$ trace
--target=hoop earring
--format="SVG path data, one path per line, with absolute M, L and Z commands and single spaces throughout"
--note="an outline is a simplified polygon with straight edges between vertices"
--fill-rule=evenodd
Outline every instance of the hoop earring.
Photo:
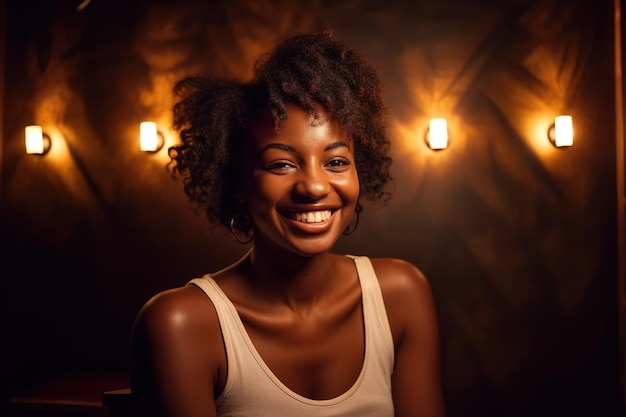
M 352 229 L 348 226 L 344 231 L 342 234 L 347 236 L 353 234 L 356 230 L 358 226 L 359 222 L 359 216 L 360 210 L 355 210 L 356 216 L 356 222 Z
M 232 217 L 230 223 L 230 230 L 232 237 L 233 235 L 234 240 L 243 245 L 250 243 L 253 239 L 253 235 L 250 236 L 248 240 L 240 240 L 237 236 L 235 232 L 235 226 L 234 228 L 235 222 L 235 217 Z

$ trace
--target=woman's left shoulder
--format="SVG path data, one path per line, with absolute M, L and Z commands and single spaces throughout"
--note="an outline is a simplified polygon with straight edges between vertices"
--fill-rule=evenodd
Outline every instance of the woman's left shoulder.
M 405 260 L 396 258 L 370 258 L 372 265 L 380 283 L 381 288 L 389 290 L 402 292 L 405 291 L 426 291 L 430 292 L 430 286 L 426 277 L 422 271 L 415 265 Z
M 371 261 L 379 282 L 395 344 L 397 348 L 401 340 L 408 340 L 407 335 L 419 335 L 436 334 L 437 320 L 437 314 L 430 285 L 424 273 L 416 266 L 405 260 L 389 258 L 373 258 Z

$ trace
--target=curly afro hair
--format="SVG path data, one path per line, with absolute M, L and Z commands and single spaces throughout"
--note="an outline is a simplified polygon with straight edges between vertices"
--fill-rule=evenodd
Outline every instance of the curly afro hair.
M 182 176 L 185 193 L 193 204 L 202 211 L 211 224 L 230 227 L 232 218 L 236 218 L 235 227 L 246 234 L 253 227 L 244 206 L 237 201 L 236 193 L 242 180 L 242 147 L 250 123 L 261 111 L 270 111 L 277 130 L 287 118 L 286 102 L 294 103 L 315 115 L 320 104 L 335 117 L 354 143 L 355 162 L 360 185 L 360 198 L 374 202 L 387 200 L 390 196 L 384 187 L 392 180 L 390 172 L 390 143 L 386 133 L 384 116 L 385 110 L 381 96 L 381 85 L 376 70 L 358 53 L 335 39 L 328 30 L 318 33 L 297 35 L 288 39 L 258 60 L 255 66 L 253 79 L 248 82 L 226 79 L 211 79 L 200 76 L 190 76 L 179 81 L 174 88 L 174 94 L 180 98 L 173 108 L 173 127 L 179 134 L 182 143 L 169 148 L 170 165 L 173 177 Z M 363 209 L 359 202 L 357 211 Z

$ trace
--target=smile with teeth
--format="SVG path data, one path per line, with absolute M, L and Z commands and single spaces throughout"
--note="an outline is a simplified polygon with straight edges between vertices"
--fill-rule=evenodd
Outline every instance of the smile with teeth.
M 291 219 L 299 222 L 308 223 L 318 223 L 326 221 L 330 218 L 331 214 L 331 210 L 323 210 L 319 211 L 299 212 L 294 212 L 290 214 Z

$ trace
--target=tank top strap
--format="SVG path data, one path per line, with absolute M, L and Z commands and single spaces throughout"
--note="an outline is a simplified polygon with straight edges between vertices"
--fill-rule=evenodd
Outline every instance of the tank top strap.
M 374 352 L 380 366 L 380 372 L 393 372 L 394 355 L 395 357 L 393 338 L 390 327 L 382 293 L 380 286 L 379 281 L 369 257 L 365 256 L 345 255 L 353 259 L 356 267 L 361 286 L 364 320 L 367 325 L 366 332 L 366 346 Z

